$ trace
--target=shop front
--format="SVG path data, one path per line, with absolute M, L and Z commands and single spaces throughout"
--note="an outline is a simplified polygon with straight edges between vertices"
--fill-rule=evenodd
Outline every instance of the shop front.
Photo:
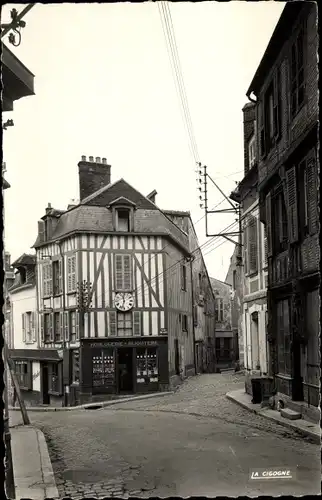
M 110 395 L 141 394 L 166 390 L 168 385 L 168 349 L 166 336 L 150 339 L 127 338 L 117 339 L 82 339 L 79 351 L 79 367 L 80 371 L 78 393 L 79 402 L 95 401 L 103 399 Z

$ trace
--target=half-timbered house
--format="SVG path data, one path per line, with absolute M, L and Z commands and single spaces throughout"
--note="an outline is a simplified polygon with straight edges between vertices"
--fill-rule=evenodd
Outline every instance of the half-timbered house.
M 260 217 L 266 226 L 268 265 L 268 286 L 267 295 L 269 358 L 275 385 L 276 397 L 280 405 L 284 405 L 316 421 L 320 419 L 319 404 L 320 360 L 319 355 L 319 244 L 317 131 L 318 127 L 317 4 L 310 2 L 288 2 L 285 7 L 247 93 L 248 97 L 256 102 L 256 123 L 258 142 L 257 152 L 258 164 L 258 187 L 260 195 Z
M 192 253 L 190 248 L 188 232 L 174 222 L 168 214 L 155 205 L 155 191 L 145 197 L 123 179 L 111 183 L 110 168 L 105 159 L 82 157 L 79 167 L 80 202 L 68 207 L 67 211 L 58 211 L 49 205 L 44 216 L 38 225 L 38 236 L 34 246 L 37 254 L 37 286 L 41 347 L 64 351 L 64 404 L 74 404 L 106 398 L 108 394 L 136 393 L 163 390 L 175 384 L 184 377 L 196 373 L 195 361 L 192 276 L 190 269 Z

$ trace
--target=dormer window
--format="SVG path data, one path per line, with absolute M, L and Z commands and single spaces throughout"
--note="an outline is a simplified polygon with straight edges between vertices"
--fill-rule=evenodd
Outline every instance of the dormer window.
M 134 229 L 134 211 L 136 207 L 136 204 L 124 197 L 119 197 L 111 202 L 108 208 L 112 211 L 113 225 L 115 231 L 120 232 L 132 232 Z
M 116 209 L 116 230 L 119 231 L 129 232 L 130 230 L 130 210 L 125 209 L 121 208 L 123 209 Z

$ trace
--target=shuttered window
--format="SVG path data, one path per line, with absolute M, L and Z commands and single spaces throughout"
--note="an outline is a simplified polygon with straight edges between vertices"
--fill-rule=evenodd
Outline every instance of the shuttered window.
M 43 316 L 44 324 L 43 322 L 44 330 L 44 342 L 53 342 L 53 314 L 51 313 L 45 313 Z
M 141 336 L 142 334 L 142 329 L 141 312 L 139 311 L 133 311 L 133 335 L 136 336 Z
M 181 267 L 181 289 L 184 291 L 188 290 L 187 289 L 187 269 L 185 264 L 182 264 Z
M 132 291 L 132 272 L 131 259 L 131 255 L 120 254 L 115 256 L 115 285 L 116 291 Z
M 116 312 L 112 311 L 110 312 L 109 313 L 109 336 L 116 336 Z
M 268 227 L 264 226 L 264 257 L 263 262 L 264 260 L 264 268 L 267 267 L 268 263 L 268 247 L 267 232 L 267 228 Z
M 15 361 L 15 372 L 20 388 L 27 390 L 32 390 L 32 363 L 29 361 Z
M 224 303 L 223 298 L 216 298 L 215 318 L 215 321 L 219 322 L 223 322 L 224 320 Z
M 62 293 L 62 264 L 61 260 L 58 260 L 53 262 L 52 270 L 53 276 L 53 293 L 54 295 L 58 295 Z
M 35 312 L 31 311 L 28 311 L 22 314 L 22 336 L 23 342 L 30 343 L 32 343 L 36 341 L 36 333 L 35 316 Z
M 305 194 L 306 216 L 306 225 L 308 229 L 309 234 L 314 235 L 318 230 L 318 200 L 317 177 L 316 165 L 315 156 L 312 152 L 308 157 L 306 162 L 305 173 Z
M 67 258 L 67 292 L 75 292 L 76 290 L 76 255 L 72 255 Z
M 297 195 L 297 188 L 296 169 L 295 165 L 286 171 L 286 204 L 287 210 L 288 232 L 288 237 L 291 244 L 298 240 L 298 218 Z
M 281 134 L 281 87 L 280 68 L 277 69 L 274 75 L 273 82 L 273 134 L 275 139 L 279 138 Z
M 254 273 L 258 271 L 258 258 L 257 251 L 258 253 L 257 232 L 257 218 L 251 215 L 248 220 L 248 228 L 247 232 L 248 240 L 247 244 L 248 250 L 248 271 L 250 274 Z
M 128 312 L 124 313 L 118 312 L 117 315 L 117 336 L 119 337 L 123 337 L 132 336 L 133 332 L 133 323 L 132 312 Z
M 51 263 L 47 263 L 43 265 L 43 293 L 44 297 L 47 297 L 52 295 L 52 265 Z
M 265 229 L 266 231 L 267 253 L 267 257 L 270 257 L 272 254 L 272 216 L 271 197 L 271 193 L 267 193 L 265 201 L 266 223 Z
M 304 41 L 303 30 L 301 29 L 298 34 L 291 48 L 291 111 L 292 119 L 297 114 L 304 102 L 305 85 L 304 76 Z

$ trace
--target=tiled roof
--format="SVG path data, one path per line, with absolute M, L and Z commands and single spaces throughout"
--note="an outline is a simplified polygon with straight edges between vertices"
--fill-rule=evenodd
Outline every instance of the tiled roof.
M 35 265 L 36 263 L 36 255 L 32 254 L 28 254 L 24 253 L 14 262 L 12 263 L 12 267 L 18 268 L 16 267 L 22 266 Z

